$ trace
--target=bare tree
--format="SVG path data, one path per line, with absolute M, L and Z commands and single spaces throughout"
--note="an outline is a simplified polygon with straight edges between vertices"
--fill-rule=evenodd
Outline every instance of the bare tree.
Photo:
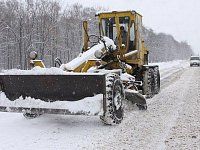
M 25 2 L 21 3 L 17 0 L 10 0 L 2 1 L 0 0 L 0 69 L 7 69 L 16 68 L 27 69 L 28 65 L 28 61 L 27 60 L 29 52 L 33 50 L 37 51 L 39 55 L 39 59 L 42 59 L 48 67 L 53 66 L 55 57 L 59 57 L 64 62 L 69 61 L 78 55 L 82 49 L 82 36 L 83 38 L 82 23 L 84 20 L 88 20 L 89 24 L 89 34 L 99 34 L 97 18 L 95 18 L 95 14 L 97 11 L 104 10 L 104 8 L 100 8 L 84 7 L 78 3 L 71 6 L 68 5 L 64 10 L 56 0 L 25 0 Z M 150 53 L 150 61 L 154 62 L 157 61 L 167 61 L 177 59 L 187 59 L 192 52 L 191 47 L 185 42 L 177 42 L 171 35 L 167 35 L 163 33 L 155 34 L 153 30 L 144 28 L 143 35 Z

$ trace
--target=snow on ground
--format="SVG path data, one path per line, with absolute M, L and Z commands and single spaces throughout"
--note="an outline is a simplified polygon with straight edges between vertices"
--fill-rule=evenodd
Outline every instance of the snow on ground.
M 199 81 L 200 69 L 198 68 L 187 68 L 181 76 L 179 80 L 170 85 L 153 98 L 148 100 L 148 110 L 145 112 L 133 111 L 127 115 L 124 121 L 115 132 L 115 134 L 110 137 L 106 144 L 102 142 L 97 142 L 98 147 L 104 147 L 101 149 L 107 149 L 108 147 L 111 149 L 137 149 L 146 150 L 150 149 L 155 150 L 170 149 L 168 150 L 175 149 L 179 150 L 182 149 L 193 149 L 200 150 L 200 122 L 199 115 L 200 111 L 199 100 L 199 93 L 200 79 Z M 115 137 L 112 139 L 110 138 Z
M 191 71 L 191 75 L 189 72 L 188 75 L 190 74 L 191 78 L 195 77 L 189 81 L 190 83 L 187 88 L 187 92 L 182 96 L 186 96 L 182 99 L 182 101 L 181 105 L 182 109 L 180 107 L 178 110 L 179 115 L 177 118 L 175 125 L 171 128 L 169 133 L 166 139 L 165 140 L 166 148 L 167 150 L 176 149 L 188 149 L 199 150 L 200 148 L 200 115 L 199 117 L 200 111 L 200 69 L 198 68 L 192 68 Z M 195 70 L 196 72 L 193 71 Z
M 81 112 L 88 115 L 96 115 L 100 113 L 103 108 L 102 107 L 102 103 L 103 95 L 101 94 L 96 95 L 92 97 L 87 97 L 81 100 L 73 102 L 69 101 L 64 101 L 46 102 L 39 99 L 35 99 L 30 97 L 25 97 L 27 98 L 23 99 L 22 96 L 14 101 L 10 101 L 6 96 L 4 92 L 0 92 L 0 106 L 6 106 L 9 111 L 9 106 L 12 107 L 21 107 L 30 108 L 31 105 L 31 108 L 40 108 L 59 109 L 66 109 L 70 112 L 73 113 L 77 113 Z
M 122 123 L 117 126 L 107 126 L 102 124 L 98 116 L 79 116 L 47 115 L 43 115 L 35 119 L 29 120 L 25 119 L 22 114 L 8 113 L 0 113 L 0 150 L 14 150 L 18 149 L 23 150 L 53 150 L 57 149 L 61 150 L 86 149 L 98 149 L 102 150 L 109 149 L 113 149 L 117 150 L 124 149 L 130 150 L 135 149 L 143 150 L 148 149 L 152 150 L 173 149 L 193 149 L 200 150 L 200 121 L 199 117 L 200 111 L 199 100 L 200 78 L 200 68 L 194 67 L 189 69 L 189 63 L 184 61 L 177 61 L 175 62 L 163 63 L 159 64 L 161 72 L 162 84 L 165 78 L 169 78 L 174 75 L 179 77 L 173 78 L 173 82 L 167 80 L 170 84 L 163 89 L 161 89 L 161 93 L 157 95 L 153 98 L 148 100 L 148 111 L 140 111 L 135 108 L 133 108 L 125 112 L 125 117 Z M 170 69 L 174 73 L 170 75 Z
M 187 67 L 188 67 L 189 63 L 188 61 L 184 60 L 176 60 L 174 61 L 167 62 L 155 63 L 150 63 L 150 65 L 158 65 L 159 67 L 160 72 L 161 76 L 161 80 L 168 77 L 173 74 Z

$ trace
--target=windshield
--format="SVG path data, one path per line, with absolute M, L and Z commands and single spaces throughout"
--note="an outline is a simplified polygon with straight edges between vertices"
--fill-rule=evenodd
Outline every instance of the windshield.
M 200 57 L 191 57 L 190 60 L 200 60 Z
M 129 17 L 119 17 L 120 29 L 120 33 L 122 41 L 122 45 L 123 43 L 126 47 L 127 41 L 130 41 L 126 38 L 128 38 L 127 34 L 128 36 L 128 31 L 130 19 Z
M 102 35 L 103 35 L 108 37 L 114 41 L 116 45 L 117 43 L 118 45 L 117 32 L 117 28 L 115 20 L 115 17 L 110 17 L 112 18 L 103 18 L 102 21 L 102 31 L 101 29 Z M 128 35 L 129 30 L 130 18 L 126 16 L 124 17 L 119 17 L 119 24 L 120 32 L 119 30 L 120 34 L 119 32 L 122 42 L 122 44 L 127 45 L 127 42 L 129 42 Z M 135 37 L 133 34 L 129 38 L 133 39 L 132 40 L 132 42 L 134 41 Z M 133 28 L 132 27 L 131 32 L 135 33 L 134 32 L 134 25 Z
M 102 19 L 103 34 L 102 32 L 102 34 L 108 37 L 113 40 L 115 40 L 117 35 L 115 34 L 117 33 L 116 30 L 117 32 L 116 27 L 115 18 L 104 18 L 106 19 Z

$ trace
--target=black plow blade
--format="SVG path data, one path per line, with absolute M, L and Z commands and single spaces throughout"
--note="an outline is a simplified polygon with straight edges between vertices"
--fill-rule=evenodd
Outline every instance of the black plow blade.
M 147 108 L 146 100 L 144 96 L 138 92 L 134 92 L 130 91 L 126 90 L 128 91 L 125 91 L 125 95 L 127 100 L 132 102 L 132 103 L 137 105 L 139 109 L 144 110 L 148 109 Z
M 44 101 L 52 101 L 50 102 L 59 101 L 76 101 L 82 99 L 86 97 L 91 97 L 97 94 L 105 94 L 106 92 L 105 74 L 93 74 L 95 75 L 87 74 L 77 74 L 75 75 L 0 75 L 0 83 L 1 89 L 6 95 L 8 99 L 13 100 L 18 99 L 21 95 L 23 98 L 27 97 L 31 97 L 36 99 L 40 99 Z

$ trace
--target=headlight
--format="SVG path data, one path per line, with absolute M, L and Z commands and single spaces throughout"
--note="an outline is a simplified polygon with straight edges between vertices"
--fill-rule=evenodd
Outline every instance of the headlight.
M 32 60 L 36 59 L 37 55 L 37 52 L 33 51 L 31 52 L 30 52 L 29 56 Z
M 96 52 L 95 50 L 94 56 L 98 59 L 99 59 L 103 56 L 103 52 L 101 50 L 97 50 Z

